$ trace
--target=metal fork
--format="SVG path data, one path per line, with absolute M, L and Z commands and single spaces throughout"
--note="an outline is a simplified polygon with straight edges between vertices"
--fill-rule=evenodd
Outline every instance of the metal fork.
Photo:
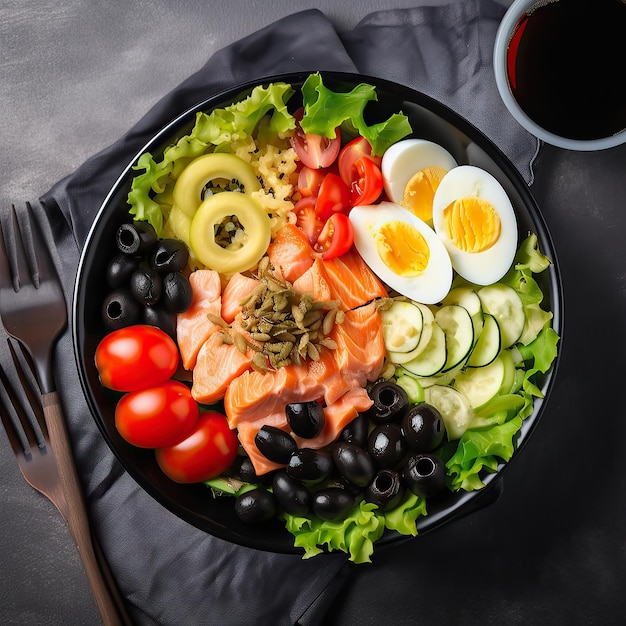
M 23 220 L 18 220 L 16 208 L 12 207 L 8 222 L 3 224 L 0 236 L 0 317 L 7 332 L 19 343 L 29 356 L 37 376 L 40 400 L 44 419 L 41 423 L 41 441 L 49 454 L 45 457 L 33 454 L 33 446 L 26 441 L 26 450 L 30 450 L 30 456 L 17 452 L 18 463 L 28 482 L 52 500 L 65 519 L 77 547 L 98 608 L 106 625 L 129 624 L 130 620 L 105 559 L 93 537 L 80 481 L 75 467 L 68 433 L 52 370 L 52 349 L 58 337 L 67 324 L 67 312 L 64 295 L 50 253 L 36 222 L 31 217 L 32 208 L 28 204 L 22 215 Z M 52 465 L 56 470 L 59 482 L 54 485 Z M 14 435 L 9 435 L 13 448 L 16 440 Z M 51 476 L 43 476 L 46 470 L 50 470 Z M 13 401 L 18 397 L 13 387 Z M 18 362 L 15 369 L 24 371 Z M 31 465 L 37 458 L 37 468 Z

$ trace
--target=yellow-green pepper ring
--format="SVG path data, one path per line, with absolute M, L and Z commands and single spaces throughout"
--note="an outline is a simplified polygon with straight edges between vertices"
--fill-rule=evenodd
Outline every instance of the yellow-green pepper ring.
M 206 198 L 198 208 L 191 222 L 190 233 L 190 246 L 195 257 L 206 267 L 225 274 L 231 274 L 252 269 L 262 257 L 270 243 L 271 227 L 269 216 L 257 201 L 248 195 L 238 192 L 222 192 Z M 247 236 L 241 248 L 234 250 L 225 249 L 215 241 L 215 226 L 231 215 L 236 215 Z
M 244 188 L 245 193 L 249 194 L 260 189 L 260 184 L 251 165 L 236 155 L 228 153 L 212 153 L 195 158 L 182 172 L 174 185 L 173 194 L 174 204 L 184 211 L 191 219 L 202 201 L 202 191 L 211 180 L 218 178 L 223 178 L 229 180 L 236 179 Z

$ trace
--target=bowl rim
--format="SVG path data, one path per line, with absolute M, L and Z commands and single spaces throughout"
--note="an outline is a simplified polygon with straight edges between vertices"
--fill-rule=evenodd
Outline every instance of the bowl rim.
M 248 547 L 276 552 L 301 554 L 302 550 L 293 546 L 293 537 L 284 528 L 285 538 L 265 540 L 235 532 L 204 517 L 183 504 L 167 497 L 136 468 L 132 467 L 117 447 L 104 423 L 91 389 L 85 366 L 84 353 L 85 330 L 82 316 L 85 305 L 85 272 L 89 267 L 96 239 L 109 211 L 113 211 L 111 202 L 124 184 L 141 154 L 164 145 L 164 140 L 177 126 L 200 112 L 243 98 L 254 86 L 282 81 L 299 86 L 314 70 L 278 74 L 256 79 L 219 91 L 179 114 L 152 136 L 132 158 L 113 184 L 102 202 L 86 237 L 80 257 L 72 300 L 71 318 L 74 354 L 81 386 L 92 416 L 108 446 L 136 483 L 165 508 L 190 524 L 214 536 Z M 550 298 L 554 329 L 562 339 L 563 325 L 562 317 L 563 301 L 561 277 L 555 248 L 545 221 L 527 185 L 519 172 L 499 148 L 471 123 L 437 100 L 410 87 L 385 79 L 359 73 L 320 71 L 322 78 L 355 85 L 365 81 L 378 89 L 392 92 L 399 102 L 415 103 L 433 113 L 473 142 L 485 149 L 520 196 L 532 222 L 542 250 L 552 261 L 549 271 Z M 485 494 L 494 493 L 494 485 L 502 479 L 503 471 L 515 461 L 539 422 L 552 388 L 562 349 L 542 381 L 543 398 L 536 398 L 532 415 L 525 420 L 519 433 L 515 453 L 507 463 L 500 463 L 496 472 L 483 477 L 484 487 L 479 491 L 455 493 L 453 505 L 416 520 L 419 536 L 492 502 Z M 388 531 L 376 542 L 377 546 L 409 539 L 392 531 Z

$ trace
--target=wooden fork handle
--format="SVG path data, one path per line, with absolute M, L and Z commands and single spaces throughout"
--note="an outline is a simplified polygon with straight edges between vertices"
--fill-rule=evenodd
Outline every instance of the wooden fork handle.
M 132 623 L 126 612 L 123 600 L 104 556 L 91 531 L 88 514 L 82 489 L 78 476 L 58 393 L 54 391 L 42 395 L 42 403 L 50 440 L 56 459 L 59 473 L 67 504 L 66 521 L 78 550 L 93 594 L 105 626 L 129 625 Z

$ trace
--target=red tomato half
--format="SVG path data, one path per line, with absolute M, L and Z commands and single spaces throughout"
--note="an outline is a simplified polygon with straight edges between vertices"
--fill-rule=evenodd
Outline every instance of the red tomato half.
M 119 433 L 128 442 L 138 447 L 147 448 L 158 448 L 175 445 L 183 440 L 191 431 L 198 420 L 198 405 L 191 395 L 190 389 L 181 382 L 170 380 L 159 385 L 125 394 L 118 402 L 115 413 L 115 423 Z
M 326 173 L 326 171 L 322 169 L 313 169 L 305 166 L 299 171 L 298 182 L 298 190 L 302 197 L 306 197 L 317 196 L 320 187 Z
M 351 206 L 372 204 L 378 199 L 383 190 L 383 177 L 380 168 L 368 156 L 364 156 L 355 161 L 354 168 L 357 173 L 357 177 L 352 183 L 350 188 L 351 192 Z
M 156 451 L 156 459 L 163 472 L 170 478 L 176 482 L 185 483 L 203 482 L 222 474 L 236 459 L 239 444 L 235 431 L 230 429 L 226 417 L 214 410 L 201 413 L 196 425 L 186 439 L 174 446 L 162 448 Z
M 316 204 L 316 213 L 322 220 L 326 220 L 334 213 L 347 211 L 350 207 L 350 188 L 344 184 L 339 175 L 329 171 L 325 176 L 320 188 Z
M 318 241 L 319 246 L 324 249 L 322 256 L 323 260 L 329 260 L 342 255 L 350 249 L 354 241 L 354 230 L 349 218 L 346 214 L 340 213 L 335 213 L 328 219 L 321 232 Z
M 302 108 L 293 115 L 297 121 L 295 134 L 290 138 L 290 142 L 300 160 L 305 166 L 314 170 L 329 167 L 336 159 L 341 146 L 341 139 L 339 126 L 335 130 L 335 138 L 330 138 L 320 135 L 312 133 L 305 133 L 301 128 L 298 120 L 302 118 Z
M 341 149 L 338 158 L 338 165 L 339 173 L 343 181 L 346 185 L 351 186 L 353 181 L 358 179 L 359 175 L 355 168 L 355 164 L 361 157 L 365 156 L 371 159 L 376 165 L 380 167 L 382 157 L 378 156 L 372 156 L 372 147 L 364 137 L 360 136 L 352 140 Z
M 305 234 L 311 245 L 315 244 L 323 227 L 323 223 L 318 217 L 315 209 L 317 198 L 313 196 L 309 196 L 301 199 L 294 205 L 294 212 L 296 216 L 296 224 Z
M 157 385 L 171 378 L 178 366 L 179 356 L 177 346 L 170 336 L 160 329 L 150 325 L 132 325 L 112 332 L 105 336 L 96 348 L 95 363 L 102 383 L 105 387 L 119 391 L 133 391 Z

